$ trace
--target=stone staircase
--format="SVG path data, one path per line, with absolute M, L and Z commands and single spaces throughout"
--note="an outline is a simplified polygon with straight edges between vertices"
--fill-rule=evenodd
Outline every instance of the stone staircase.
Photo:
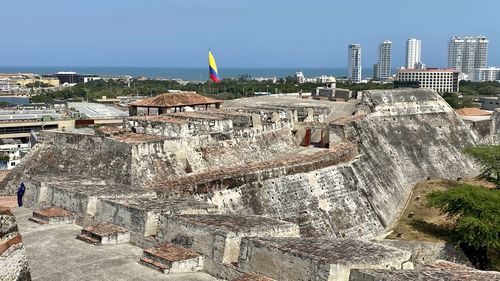
M 116 226 L 112 224 L 99 224 L 97 225 L 89 226 L 83 229 L 81 234 L 77 235 L 76 238 L 83 241 L 93 245 L 113 245 L 117 244 L 128 243 L 130 239 L 130 233 L 128 229 Z
M 144 265 L 152 268 L 164 273 L 186 273 L 200 271 L 203 269 L 203 256 L 196 252 L 170 243 L 165 243 L 153 248 L 148 248 L 143 251 L 143 256 L 139 262 Z
M 76 218 L 75 214 L 71 212 L 61 208 L 53 207 L 38 210 L 34 210 L 31 218 L 28 219 L 31 221 L 40 224 L 71 224 L 75 223 Z

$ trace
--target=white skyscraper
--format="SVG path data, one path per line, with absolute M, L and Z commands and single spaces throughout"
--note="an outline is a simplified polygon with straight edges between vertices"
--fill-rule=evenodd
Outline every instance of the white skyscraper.
M 361 56 L 361 45 L 359 44 L 350 44 L 348 47 L 348 78 L 355 82 L 360 82 L 362 78 Z
M 483 36 L 478 36 L 476 39 L 476 50 L 474 68 L 486 68 L 487 66 L 487 57 L 489 40 L 485 39 L 487 38 Z
M 378 62 L 376 66 L 377 67 L 376 72 L 376 79 L 386 79 L 391 77 L 391 66 L 392 46 L 392 42 L 387 40 L 382 42 L 379 45 L 379 58 Z
M 456 36 L 453 36 L 449 42 L 448 47 L 448 67 L 457 71 L 462 72 L 464 46 L 465 41 L 461 38 Z
M 406 47 L 406 69 L 414 69 L 419 65 L 421 64 L 421 40 L 418 40 L 414 38 L 411 38 L 407 40 Z
M 472 74 L 476 68 L 487 68 L 487 59 L 488 45 L 489 41 L 483 36 L 473 37 L 466 37 L 462 38 L 455 36 L 449 41 L 448 50 L 448 67 L 467 74 Z

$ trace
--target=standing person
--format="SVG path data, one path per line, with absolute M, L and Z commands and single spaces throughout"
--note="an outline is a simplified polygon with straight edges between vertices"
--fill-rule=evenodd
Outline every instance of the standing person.
M 19 187 L 17 192 L 17 196 L 18 206 L 21 207 L 22 207 L 22 199 L 25 192 L 26 188 L 23 182 L 22 181 Z

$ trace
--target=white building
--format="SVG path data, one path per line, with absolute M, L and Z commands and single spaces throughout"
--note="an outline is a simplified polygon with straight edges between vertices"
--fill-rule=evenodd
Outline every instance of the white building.
M 475 61 L 474 68 L 486 68 L 487 66 L 487 62 L 488 48 L 489 40 L 485 39 L 487 38 L 483 36 L 477 36 L 476 40 Z
M 375 79 L 381 79 L 381 80 L 389 78 L 392 76 L 391 71 L 391 66 L 392 46 L 392 42 L 387 40 L 380 43 L 378 51 L 379 51 L 379 59 L 377 64 L 375 74 L 374 72 Z
M 361 45 L 359 44 L 350 44 L 348 47 L 348 79 L 355 82 L 361 82 L 362 78 L 361 54 Z
M 448 46 L 448 67 L 467 74 L 472 74 L 475 68 L 486 68 L 487 66 L 488 40 L 484 36 L 472 37 L 466 37 L 462 38 L 454 35 L 450 40 Z
M 303 83 L 305 82 L 305 78 L 304 74 L 300 71 L 301 72 L 296 72 L 294 76 L 295 82 L 298 83 Z
M 4 163 L 2 163 L 2 168 L 11 169 L 13 168 L 21 161 L 22 155 L 21 153 L 27 153 L 31 147 L 30 143 L 23 143 L 12 140 L 12 142 L 4 142 L 7 140 L 3 140 L 0 145 L 0 154 L 9 156 L 9 160 Z
M 407 40 L 406 45 L 406 69 L 413 69 L 417 68 L 418 64 L 421 64 L 421 40 L 418 40 L 414 38 L 411 38 Z
M 464 43 L 465 42 L 463 38 L 457 36 L 453 36 L 450 40 L 448 44 L 448 67 L 457 71 L 462 72 L 463 61 Z
M 451 69 L 427 69 L 423 70 L 413 69 L 400 69 L 397 74 L 395 81 L 396 81 L 395 86 L 401 87 L 401 85 L 405 85 L 405 82 L 414 82 L 418 83 L 418 87 L 423 88 L 428 88 L 433 89 L 439 93 L 453 92 L 455 93 L 459 91 L 459 79 L 458 81 L 459 72 L 455 70 Z
M 474 69 L 474 71 L 472 79 L 474 82 L 495 81 L 500 81 L 500 68 L 496 67 L 490 67 L 486 68 L 478 68 Z

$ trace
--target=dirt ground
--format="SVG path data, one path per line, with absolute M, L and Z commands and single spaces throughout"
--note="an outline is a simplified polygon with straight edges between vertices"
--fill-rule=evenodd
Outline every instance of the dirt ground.
M 434 191 L 441 191 L 446 190 L 456 183 L 456 181 L 437 179 L 431 179 L 418 183 L 414 188 L 413 193 L 407 206 L 396 225 L 385 238 L 407 241 L 438 242 L 445 242 L 449 236 L 451 228 L 454 222 L 453 218 L 440 214 L 439 209 L 428 207 L 426 203 L 426 195 Z M 490 188 L 495 188 L 494 184 L 473 178 L 460 181 L 473 185 L 481 185 Z

